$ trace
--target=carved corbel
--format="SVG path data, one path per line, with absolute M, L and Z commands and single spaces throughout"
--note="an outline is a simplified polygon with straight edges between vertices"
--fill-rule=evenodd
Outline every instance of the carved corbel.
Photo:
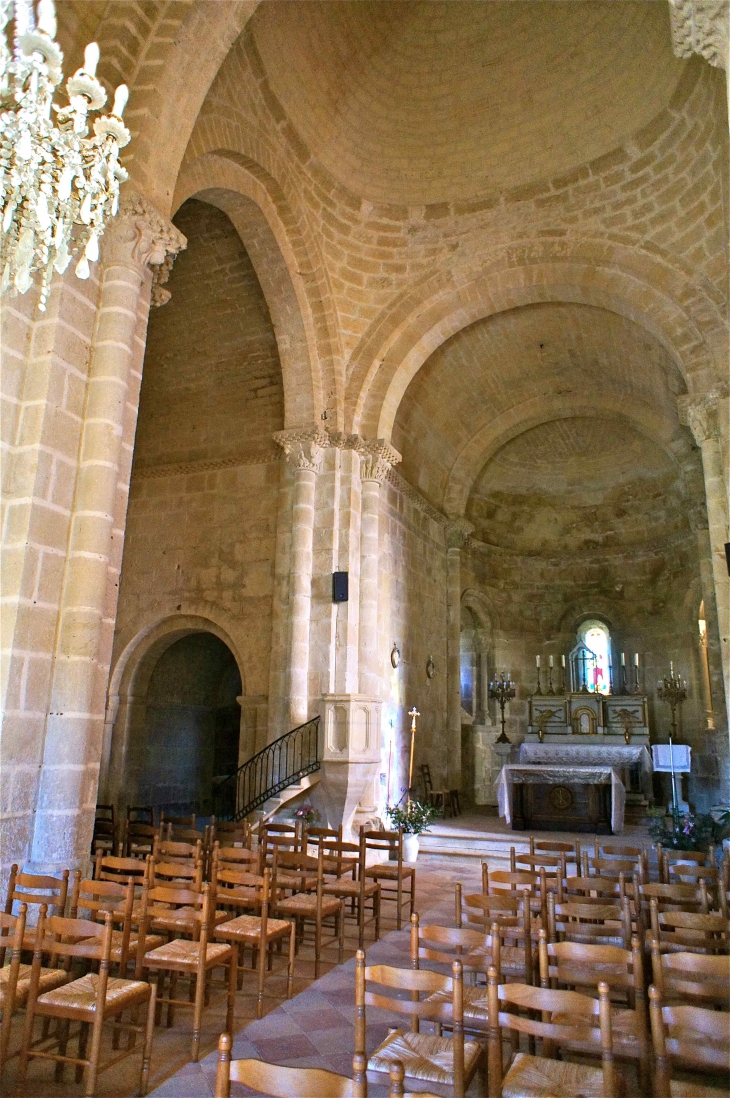
M 134 191 L 125 191 L 121 197 L 119 213 L 113 220 L 103 238 L 103 251 L 104 267 L 121 266 L 129 268 L 142 275 L 148 267 L 153 271 L 152 305 L 163 305 L 170 297 L 170 292 L 159 288 L 168 278 L 175 256 L 188 245 L 184 235 L 145 198 Z
M 680 422 L 690 428 L 698 446 L 709 440 L 716 440 L 720 439 L 719 402 L 727 396 L 727 391 L 719 387 L 705 393 L 697 395 L 685 395 L 678 398 L 677 403 Z
M 329 436 L 324 432 L 316 429 L 310 430 L 293 429 L 277 432 L 273 435 L 274 441 L 282 448 L 286 462 L 295 468 L 306 469 L 315 473 L 320 471 L 323 450 L 330 445 Z
M 402 455 L 383 439 L 371 441 L 360 440 L 356 448 L 360 456 L 360 481 L 374 481 L 382 483 L 390 469 L 402 460 Z
M 696 53 L 715 67 L 727 69 L 728 57 L 728 42 L 730 18 L 730 5 L 727 0 L 669 0 L 672 43 L 673 51 L 677 57 L 685 59 Z
M 448 522 L 445 528 L 447 547 L 449 549 L 462 549 L 465 545 L 469 537 L 475 528 L 473 524 L 464 519 L 455 519 Z

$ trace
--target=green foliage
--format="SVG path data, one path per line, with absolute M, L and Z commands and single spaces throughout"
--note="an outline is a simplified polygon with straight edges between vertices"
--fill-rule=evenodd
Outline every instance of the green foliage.
M 730 830 L 730 812 L 724 812 L 719 823 L 710 813 L 699 813 L 680 816 L 677 821 L 667 824 L 664 818 L 651 821 L 648 826 L 648 830 L 656 842 L 669 849 L 684 850 L 708 851 L 711 846 L 718 845 Z
M 392 806 L 386 806 L 385 811 L 394 829 L 401 828 L 404 834 L 420 835 L 428 830 L 433 821 L 443 815 L 442 810 L 431 805 L 422 803 L 416 800 L 412 800 L 406 805 L 397 804 Z

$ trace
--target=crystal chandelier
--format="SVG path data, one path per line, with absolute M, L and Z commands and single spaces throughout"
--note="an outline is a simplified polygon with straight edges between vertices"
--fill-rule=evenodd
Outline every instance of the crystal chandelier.
M 121 119 L 128 96 L 126 84 L 117 88 L 111 115 L 96 116 L 91 135 L 88 114 L 102 108 L 108 96 L 95 74 L 99 58 L 98 45 L 92 42 L 86 47 L 83 66 L 66 82 L 69 104 L 63 107 L 53 103 L 53 93 L 62 80 L 62 52 L 55 41 L 56 21 L 53 0 L 38 0 L 36 21 L 32 0 L 0 0 L 0 145 L 0 293 L 28 292 L 36 272 L 42 272 L 39 308 L 44 311 L 54 271 L 62 275 L 75 255 L 81 253 L 74 272 L 81 279 L 90 277 L 89 263 L 99 259 L 99 240 L 109 219 L 117 213 L 120 183 L 127 179 L 127 173 L 119 163 L 119 151 L 131 138 Z M 14 36 L 12 52 L 5 29 L 14 17 Z

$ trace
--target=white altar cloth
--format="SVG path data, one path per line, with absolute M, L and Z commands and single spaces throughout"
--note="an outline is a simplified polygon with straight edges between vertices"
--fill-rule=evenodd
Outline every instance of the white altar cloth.
M 520 745 L 518 761 L 524 764 L 543 764 L 554 765 L 559 764 L 615 767 L 620 769 L 638 763 L 641 770 L 641 785 L 644 793 L 650 801 L 653 795 L 651 777 L 653 768 L 651 756 L 645 745 L 640 744 L 616 745 L 585 745 L 578 742 L 572 744 L 524 743 Z
M 516 783 L 531 784 L 553 784 L 557 785 L 575 783 L 598 784 L 611 784 L 611 827 L 614 834 L 622 832 L 624 824 L 625 798 L 625 788 L 615 769 L 609 766 L 550 765 L 543 763 L 534 765 L 518 763 L 504 765 L 495 784 L 497 793 L 499 814 L 511 827 L 511 795 L 512 785 Z

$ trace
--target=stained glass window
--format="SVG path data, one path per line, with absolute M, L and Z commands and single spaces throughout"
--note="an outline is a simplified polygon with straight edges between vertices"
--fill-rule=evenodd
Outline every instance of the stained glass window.
M 586 685 L 589 692 L 609 693 L 610 680 L 611 676 L 609 670 L 611 660 L 610 653 L 610 635 L 607 626 L 599 621 L 589 621 L 583 623 L 579 631 L 579 639 L 590 651 L 595 657 L 595 661 L 591 667 Z

